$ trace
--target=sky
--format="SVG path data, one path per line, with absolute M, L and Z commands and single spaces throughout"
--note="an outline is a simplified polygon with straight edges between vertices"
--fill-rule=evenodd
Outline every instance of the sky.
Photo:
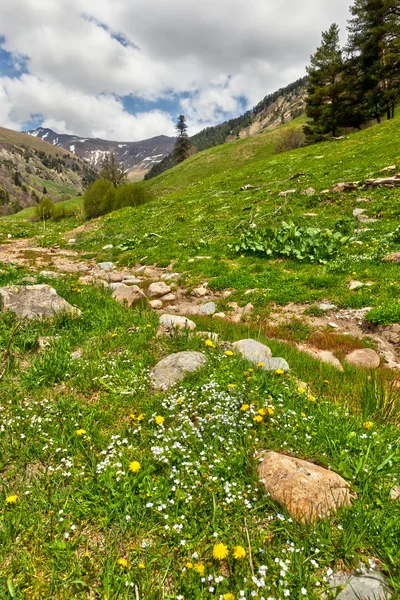
M 322 32 L 333 22 L 339 23 L 344 38 L 351 0 L 195 0 L 0 0 L 0 126 L 21 130 L 42 126 L 64 133 L 122 141 L 137 141 L 159 135 L 173 135 L 177 114 L 186 114 L 190 134 L 238 115 L 251 108 L 267 95 L 305 75 L 305 68 L 320 42 Z

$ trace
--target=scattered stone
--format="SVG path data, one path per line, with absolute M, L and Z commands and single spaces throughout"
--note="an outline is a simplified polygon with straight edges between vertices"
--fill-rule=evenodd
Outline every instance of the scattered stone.
M 266 359 L 264 362 L 263 366 L 261 368 L 266 371 L 280 371 L 289 372 L 290 370 L 289 364 L 288 364 L 286 360 L 280 357 L 271 357 L 273 358 Z
M 164 280 L 176 280 L 180 278 L 181 276 L 181 274 L 180 273 L 172 272 L 169 272 L 162 274 L 161 279 Z
M 178 328 L 179 329 L 185 329 L 192 330 L 196 329 L 196 324 L 190 320 L 185 317 L 174 315 L 166 314 L 160 315 L 160 325 L 164 326 L 170 329 Z
M 345 357 L 345 361 L 349 364 L 357 367 L 361 367 L 373 369 L 377 369 L 380 365 L 380 358 L 378 354 L 373 349 L 365 348 L 355 350 L 349 354 Z
M 150 307 L 155 310 L 164 308 L 163 307 L 163 304 L 161 300 L 154 300 L 150 301 Z
M 218 312 L 220 313 L 215 313 L 213 316 L 213 318 L 224 319 L 226 319 L 226 314 L 222 312 Z
M 172 302 L 176 300 L 176 296 L 174 293 L 170 293 L 163 296 L 161 297 L 161 301 L 164 302 Z
M 328 189 L 326 189 L 322 191 L 321 194 L 326 194 L 330 193 L 330 190 Z
M 357 189 L 359 185 L 359 182 L 341 182 L 343 183 L 339 183 L 331 190 L 335 193 L 341 193 L 345 191 L 349 191 Z
M 112 284 L 114 290 L 112 295 L 113 299 L 123 304 L 127 304 L 128 308 L 129 307 L 133 306 L 144 300 L 147 300 L 145 295 L 141 289 L 137 286 L 128 286 L 122 283 L 118 284 Z
M 44 349 L 50 346 L 53 339 L 53 337 L 51 336 L 42 336 L 37 338 L 37 343 L 40 349 Z
M 160 270 L 149 267 L 145 267 L 145 268 L 141 270 L 137 270 L 137 272 L 143 272 L 143 276 L 149 279 L 157 279 L 161 277 L 161 272 Z
M 61 275 L 57 273 L 52 271 L 48 271 L 44 270 L 45 271 L 40 271 L 39 274 L 40 276 L 50 278 L 56 278 L 60 276 Z
M 98 278 L 92 275 L 86 275 L 88 276 L 83 276 L 79 278 L 78 283 L 82 285 L 100 286 L 107 287 L 108 287 L 108 284 L 104 279 Z
M 0 304 L 2 312 L 10 311 L 16 314 L 20 318 L 29 319 L 54 317 L 56 314 L 65 313 L 75 317 L 81 315 L 81 311 L 77 308 L 72 306 L 63 298 L 58 295 L 55 289 L 48 285 L 44 284 L 38 284 L 29 286 L 8 286 L 0 288 Z
M 330 322 L 328 323 L 329 327 L 330 327 L 334 329 L 339 329 L 339 325 L 337 325 L 337 324 L 333 322 Z
M 338 574 L 333 576 L 329 583 L 331 588 L 339 588 L 343 590 L 336 596 L 336 600 L 389 600 L 392 596 L 391 590 L 385 577 L 379 572 L 370 571 L 364 574 L 358 575 L 353 575 L 349 576 L 345 574 Z
M 243 357 L 248 360 L 254 364 L 257 364 L 261 362 L 265 362 L 272 357 L 272 352 L 269 347 L 255 340 L 251 339 L 245 339 L 233 343 L 233 348 L 239 352 Z
M 240 191 L 245 191 L 253 189 L 256 189 L 256 187 L 250 184 L 249 184 L 242 186 L 240 189 Z
M 392 171 L 396 170 L 396 165 L 391 165 L 386 167 L 382 169 L 381 168 L 381 172 L 385 172 Z
M 290 189 L 292 190 L 283 191 L 278 194 L 279 197 L 285 197 L 289 194 L 292 194 L 297 192 L 298 191 L 294 189 Z
M 154 388 L 162 390 L 168 389 L 184 379 L 186 373 L 193 373 L 205 366 L 207 361 L 204 355 L 198 352 L 188 351 L 173 354 L 160 361 L 152 370 L 150 375 L 153 382 Z
M 328 312 L 337 308 L 337 306 L 333 304 L 327 303 L 319 303 L 317 306 L 319 309 L 325 312 Z
M 370 199 L 363 197 L 359 197 L 361 198 L 357 198 L 356 201 L 357 202 L 359 203 L 364 202 L 368 202 L 369 200 Z
M 200 298 L 201 298 L 208 295 L 209 293 L 209 292 L 204 286 L 200 286 L 200 287 L 194 289 L 192 293 L 195 297 Z
M 365 181 L 365 187 L 366 189 L 370 188 L 387 187 L 389 188 L 400 187 L 400 174 L 395 175 L 395 176 L 387 178 L 369 179 Z
M 72 245 L 76 243 L 76 239 L 74 238 L 72 238 L 68 240 L 68 244 Z
M 364 223 L 372 223 L 377 221 L 377 219 L 368 217 L 367 215 L 363 214 L 362 214 L 357 217 L 357 219 L 358 221 Z
M 391 500 L 396 501 L 400 500 L 400 486 L 397 486 L 393 487 L 390 493 L 390 496 Z
M 36 277 L 30 276 L 28 276 L 23 279 L 24 284 L 25 283 L 35 283 L 36 281 Z
M 314 188 L 310 187 L 300 192 L 304 195 L 313 195 L 317 192 L 316 191 Z
M 319 215 L 315 213 L 303 213 L 303 215 L 301 216 L 306 217 L 316 217 Z
M 70 356 L 71 359 L 76 360 L 81 358 L 83 354 L 82 349 L 78 349 L 74 351 L 73 351 Z
M 201 304 L 198 309 L 200 315 L 207 315 L 205 316 L 214 315 L 216 312 L 216 306 L 215 302 L 207 302 L 209 303 Z
M 103 250 L 113 249 L 111 248 L 113 248 L 113 244 L 108 244 L 104 246 L 103 245 Z
M 366 212 L 366 209 L 363 209 L 357 208 L 353 210 L 353 216 L 357 218 L 359 216 Z
M 147 292 L 148 297 L 153 298 L 159 298 L 168 294 L 171 292 L 172 288 L 164 282 L 160 281 L 161 282 L 155 282 L 150 285 Z
M 299 350 L 306 353 L 311 356 L 315 359 L 325 363 L 331 365 L 341 372 L 345 371 L 344 370 L 340 362 L 337 358 L 332 352 L 328 351 L 324 351 L 312 348 L 302 345 L 297 345 Z
M 362 282 L 358 281 L 351 281 L 348 286 L 349 290 L 354 291 L 359 289 L 365 286 L 366 285 Z
M 231 290 L 224 290 L 222 293 L 222 298 L 225 299 L 229 298 L 233 293 L 233 291 Z
M 273 452 L 267 452 L 262 455 L 262 461 L 258 468 L 258 474 L 267 491 L 276 502 L 285 506 L 294 519 L 303 522 L 314 522 L 318 519 L 334 515 L 341 506 L 350 506 L 351 500 L 355 495 L 351 492 L 349 484 L 341 477 L 334 472 L 303 460 Z
M 123 276 L 121 273 L 113 272 L 107 275 L 107 280 L 111 283 L 118 283 L 123 281 Z
M 142 278 L 139 278 L 135 276 L 124 276 L 122 280 L 122 282 L 126 285 L 135 285 L 139 284 L 143 281 Z
M 114 264 L 111 262 L 101 262 L 96 265 L 99 269 L 107 271 L 110 271 L 114 269 Z
M 390 254 L 383 258 L 383 261 L 387 262 L 396 263 L 400 264 L 400 252 L 395 252 L 397 253 Z

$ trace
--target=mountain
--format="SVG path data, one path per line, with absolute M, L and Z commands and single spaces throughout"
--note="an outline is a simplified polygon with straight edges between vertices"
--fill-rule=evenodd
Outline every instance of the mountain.
M 26 131 L 29 135 L 40 139 L 56 147 L 62 148 L 86 160 L 94 167 L 99 167 L 106 154 L 113 153 L 129 174 L 130 179 L 142 179 L 145 173 L 149 171 L 153 165 L 157 164 L 172 151 L 175 142 L 175 138 L 164 136 L 160 136 L 137 142 L 124 142 L 110 141 L 97 138 L 80 137 L 75 135 L 59 134 L 50 129 L 40 127 L 34 130 Z
M 0 215 L 11 214 L 29 206 L 34 206 L 44 194 L 54 201 L 66 200 L 83 192 L 86 188 L 96 177 L 96 172 L 87 162 L 67 151 L 50 145 L 40 139 L 18 132 L 4 128 L 0 128 Z
M 251 110 L 238 117 L 212 127 L 208 127 L 191 137 L 192 154 L 218 145 L 252 136 L 277 127 L 282 124 L 289 122 L 301 115 L 305 110 L 307 78 L 305 77 L 273 93 L 266 96 Z M 168 156 L 159 163 L 153 166 L 147 174 L 145 179 L 150 179 L 173 167 L 175 163 L 172 156 Z

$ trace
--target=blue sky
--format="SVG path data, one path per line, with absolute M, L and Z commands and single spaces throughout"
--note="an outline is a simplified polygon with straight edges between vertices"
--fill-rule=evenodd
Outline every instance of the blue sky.
M 51 128 L 59 132 L 127 141 L 134 141 L 162 134 L 173 135 L 177 114 L 186 114 L 191 133 L 242 113 L 256 104 L 266 95 L 304 75 L 306 64 L 319 43 L 322 31 L 335 21 L 340 25 L 344 36 L 350 0 L 303 0 L 300 7 L 298 0 L 246 0 L 204 0 L 200 3 L 189 0 L 76 0 L 3 0 L 0 4 L 0 125 L 20 130 L 39 125 Z

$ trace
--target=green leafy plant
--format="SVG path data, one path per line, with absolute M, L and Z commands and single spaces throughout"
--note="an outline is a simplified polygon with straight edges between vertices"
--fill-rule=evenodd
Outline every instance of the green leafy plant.
M 369 323 L 377 325 L 388 325 L 396 323 L 400 323 L 400 302 L 391 302 L 378 307 L 374 308 L 367 314 L 366 319 Z

